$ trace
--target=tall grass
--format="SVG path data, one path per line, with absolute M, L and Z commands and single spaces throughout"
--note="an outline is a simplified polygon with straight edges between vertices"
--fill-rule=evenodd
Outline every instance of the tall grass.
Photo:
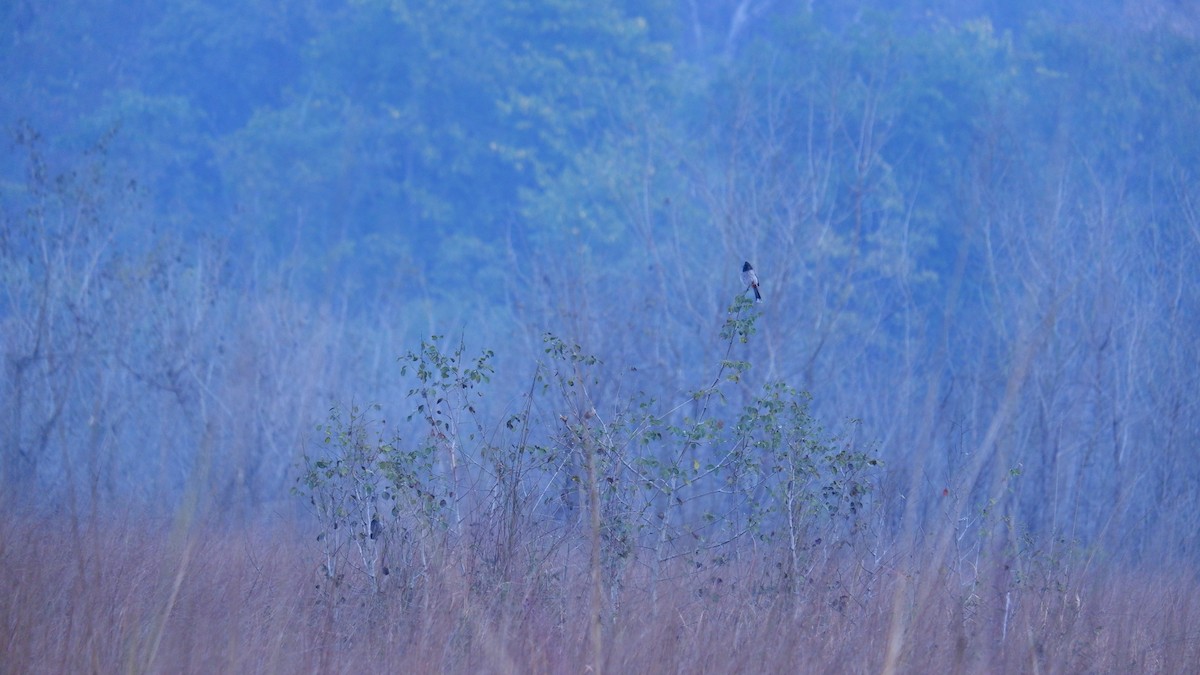
M 572 534 L 554 555 L 539 554 L 528 540 L 524 556 L 502 574 L 461 543 L 441 542 L 418 574 L 368 593 L 324 578 L 311 532 L 301 522 L 230 527 L 123 517 L 75 524 L 20 515 L 0 522 L 0 673 L 129 672 L 379 672 L 582 673 L 593 660 L 589 645 L 590 578 L 585 534 Z M 600 669 L 621 673 L 879 672 L 889 644 L 899 644 L 901 672 L 1193 672 L 1200 659 L 1200 585 L 1191 566 L 1163 562 L 1132 568 L 1081 559 L 1060 561 L 1051 572 L 991 562 L 970 573 L 933 564 L 919 542 L 911 549 L 875 556 L 846 552 L 816 561 L 800 584 L 779 584 L 784 552 L 745 549 L 723 566 L 676 561 L 654 570 L 635 562 L 607 590 Z

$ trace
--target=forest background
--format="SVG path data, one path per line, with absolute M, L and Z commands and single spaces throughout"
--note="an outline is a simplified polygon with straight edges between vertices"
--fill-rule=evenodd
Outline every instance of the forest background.
M 703 661 L 722 642 L 685 606 L 754 624 L 790 616 L 814 665 L 939 670 L 999 663 L 1015 669 L 1166 667 L 1195 661 L 1200 635 L 1182 620 L 1200 598 L 1200 421 L 1200 9 L 1164 0 L 826 3 L 813 0 L 512 1 L 94 2 L 8 2 L 1 8 L 0 303 L 0 494 L 6 514 L 0 557 L 12 574 L 3 604 L 10 662 L 22 671 L 123 664 L 168 669 L 207 649 L 261 669 L 295 669 L 376 649 L 367 669 L 557 670 L 581 660 L 626 670 Z M 175 630 L 181 608 L 271 575 L 235 544 L 249 534 L 292 566 L 230 621 L 295 621 L 302 649 L 266 639 L 229 648 L 222 623 L 207 642 Z M 744 259 L 757 268 L 765 302 L 750 303 L 738 276 Z M 149 581 L 122 601 L 122 568 L 141 564 Z M 378 630 L 382 623 L 424 626 L 403 648 Z M 257 615 L 281 593 L 303 609 L 286 617 Z M 663 658 L 619 646 L 663 644 L 663 630 L 680 650 Z M 70 588 L 110 588 L 101 601 L 67 602 Z M 1157 592 L 1176 604 L 1149 617 L 1141 600 Z M 38 644 L 69 644 L 63 663 L 48 664 Z M 796 665 L 786 642 L 770 646 L 780 668 Z M 922 629 L 942 648 L 913 647 Z M 201 576 L 198 559 L 226 561 Z M 524 644 L 549 631 L 563 642 Z

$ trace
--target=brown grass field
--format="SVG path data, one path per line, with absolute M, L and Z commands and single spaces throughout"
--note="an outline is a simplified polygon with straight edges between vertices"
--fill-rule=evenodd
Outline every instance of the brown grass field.
M 444 546 L 404 581 L 371 592 L 325 582 L 310 535 L 300 526 L 223 527 L 181 522 L 133 523 L 134 516 L 84 523 L 9 516 L 0 526 L 0 563 L 4 588 L 0 597 L 1 673 L 426 673 L 583 673 L 597 670 L 589 639 L 590 590 L 585 541 L 551 556 L 524 556 L 504 575 L 466 554 L 467 547 Z M 1081 559 L 1017 572 L 1001 563 L 972 574 L 932 564 L 917 542 L 907 554 L 826 556 L 791 593 L 772 583 L 770 552 L 754 551 L 716 569 L 681 562 L 660 568 L 656 579 L 634 563 L 606 590 L 599 670 L 617 673 L 895 673 L 1195 673 L 1200 662 L 1200 584 L 1188 566 L 1158 562 L 1154 569 L 1133 569 Z

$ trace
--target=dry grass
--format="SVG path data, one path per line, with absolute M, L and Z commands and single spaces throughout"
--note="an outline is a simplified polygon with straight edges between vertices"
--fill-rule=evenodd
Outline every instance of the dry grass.
M 0 673 L 116 672 L 382 672 L 575 673 L 588 671 L 587 615 L 590 598 L 582 546 L 536 564 L 522 560 L 523 573 L 503 578 L 453 548 L 425 565 L 406 591 L 394 585 L 375 595 L 332 586 L 321 580 L 310 537 L 294 526 L 228 528 L 111 521 L 82 525 L 9 517 L 1 524 Z M 606 613 L 604 671 L 625 673 L 880 672 L 893 626 L 902 627 L 900 672 L 1191 672 L 1200 660 L 1200 628 L 1192 609 L 1200 606 L 1200 586 L 1193 571 L 1181 566 L 1152 569 L 1110 569 L 1020 578 L 1004 569 L 965 581 L 961 573 L 933 567 L 916 552 L 906 562 L 873 565 L 851 555 L 822 564 L 794 593 L 781 592 L 768 558 L 745 553 L 742 560 L 714 569 L 681 564 L 661 571 L 657 581 L 643 568 L 629 567 Z

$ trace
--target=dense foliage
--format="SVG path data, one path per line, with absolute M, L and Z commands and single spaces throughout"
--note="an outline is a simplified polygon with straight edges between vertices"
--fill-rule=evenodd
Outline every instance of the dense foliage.
M 250 516 L 289 496 L 299 467 L 313 505 L 370 486 L 402 501 L 395 518 L 484 497 L 515 507 L 590 437 L 585 410 L 620 427 L 623 466 L 593 466 L 617 492 L 601 496 L 610 553 L 632 543 L 613 527 L 634 527 L 647 547 L 681 537 L 722 508 L 707 542 L 762 524 L 761 497 L 845 509 L 859 489 L 836 477 L 880 456 L 872 522 L 882 527 L 951 514 L 965 536 L 1005 525 L 1013 543 L 1027 536 L 1138 557 L 1149 551 L 1195 555 L 1200 357 L 1200 137 L 1200 20 L 1186 12 L 1069 4 L 1050 14 L 1016 3 L 849 11 L 801 2 L 650 3 L 609 0 L 248 3 L 177 0 L 165 2 L 9 4 L 0 51 L 0 119 L 11 141 L 0 165 L 0 348 L 4 353 L 0 448 L 4 495 L 40 503 L 180 505 L 199 492 L 231 517 Z M 415 365 L 492 348 L 486 366 L 499 374 L 462 424 L 415 448 L 365 424 L 369 402 L 395 416 L 432 385 Z M 588 354 L 588 407 L 579 408 L 572 374 L 550 382 L 581 417 L 559 426 L 557 408 L 529 391 L 546 377 L 547 331 L 561 360 Z M 759 269 L 766 301 L 743 340 L 722 328 L 744 258 Z M 687 471 L 727 481 L 728 491 L 672 522 L 653 506 L 696 486 Z M 337 487 L 323 444 L 343 453 L 369 452 L 379 473 Z M 458 488 L 437 443 L 451 444 L 478 473 Z M 396 360 L 430 334 L 450 335 L 468 351 L 427 350 Z M 391 420 L 398 439 L 439 427 L 422 415 Z M 763 477 L 768 465 L 810 476 L 813 491 Z M 821 446 L 819 466 L 793 453 L 801 440 Z M 801 432 L 818 418 L 836 430 L 828 437 Z

